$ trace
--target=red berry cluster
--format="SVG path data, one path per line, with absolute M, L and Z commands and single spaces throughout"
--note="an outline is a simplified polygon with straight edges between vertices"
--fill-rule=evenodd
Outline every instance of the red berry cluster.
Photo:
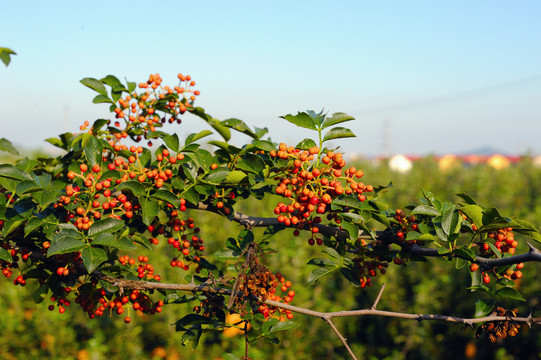
M 172 88 L 168 86 L 162 86 L 162 79 L 159 74 L 151 74 L 147 82 L 139 83 L 138 88 L 146 90 L 141 93 L 133 92 L 124 97 L 119 99 L 115 105 L 111 106 L 111 111 L 114 111 L 116 120 L 109 136 L 111 140 L 120 140 L 127 137 L 132 133 L 132 138 L 136 141 L 140 141 L 143 137 L 148 138 L 149 133 L 156 131 L 156 128 L 162 126 L 166 123 L 181 122 L 180 116 L 193 107 L 196 97 L 200 95 L 200 91 L 192 89 L 195 84 L 190 75 L 184 75 L 178 73 L 179 85 Z M 87 129 L 90 124 L 86 121 L 80 128 L 82 131 Z
M 401 209 L 397 209 L 393 217 L 398 223 L 398 228 L 395 227 L 395 232 L 398 242 L 400 243 L 404 241 L 409 231 L 418 231 L 418 224 L 416 223 L 416 219 L 414 215 L 407 216 L 405 212 Z M 405 243 L 411 245 L 415 243 L 415 240 L 410 240 Z
M 341 154 L 330 151 L 314 164 L 314 160 L 320 151 L 318 147 L 313 147 L 308 150 L 299 150 L 281 143 L 278 150 L 274 150 L 269 153 L 271 157 L 289 161 L 283 169 L 283 175 L 276 177 L 279 183 L 274 192 L 290 200 L 288 204 L 279 202 L 273 212 L 278 216 L 278 221 L 288 226 L 294 226 L 298 229 L 308 229 L 312 230 L 311 244 L 316 243 L 321 244 L 322 240 L 315 236 L 319 231 L 317 224 L 321 222 L 320 215 L 329 212 L 329 206 L 334 198 L 343 195 L 356 195 L 359 201 L 367 200 L 364 193 L 373 191 L 373 187 L 356 181 L 363 176 L 363 172 L 352 167 L 346 170 L 344 168 L 346 163 Z
M 385 274 L 387 270 L 386 269 L 389 265 L 387 261 L 378 258 L 372 259 L 364 257 L 354 258 L 352 259 L 356 265 L 356 266 L 359 271 L 359 279 L 361 288 L 370 287 L 372 284 L 371 278 L 378 274 L 378 269 L 381 274 Z
M 488 238 L 494 240 L 494 246 L 502 253 L 507 253 L 511 255 L 515 253 L 518 242 L 514 239 L 514 235 L 511 226 L 507 228 L 501 229 L 494 231 L 489 232 L 487 235 Z M 485 244 L 481 244 L 481 253 L 488 253 L 489 249 L 486 248 Z

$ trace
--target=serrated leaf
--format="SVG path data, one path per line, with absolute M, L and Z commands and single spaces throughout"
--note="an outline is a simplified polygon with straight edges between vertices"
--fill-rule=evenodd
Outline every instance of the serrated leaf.
M 150 226 L 154 219 L 158 214 L 159 210 L 159 205 L 158 201 L 151 199 L 140 198 L 140 202 L 142 211 L 142 218 L 144 223 L 148 226 Z
M 178 152 L 180 144 L 178 135 L 175 133 L 173 134 L 169 134 L 164 137 L 163 140 L 166 146 L 170 149 L 175 152 Z
M 460 208 L 458 209 L 479 228 L 481 228 L 483 224 L 483 211 L 484 211 L 482 207 L 478 205 L 467 205 Z
M 169 203 L 175 207 L 179 207 L 180 205 L 180 200 L 176 195 L 171 192 L 167 190 L 159 190 L 157 191 L 151 195 L 152 198 L 161 200 L 166 202 Z
M 326 117 L 322 124 L 322 129 L 324 129 L 330 126 L 332 126 L 336 124 L 348 121 L 354 120 L 355 118 L 347 114 L 343 113 L 335 113 L 330 117 Z
M 91 273 L 105 261 L 107 260 L 107 255 L 103 249 L 92 247 L 87 247 L 82 250 L 81 255 L 82 260 L 89 274 Z
M 295 146 L 298 149 L 308 150 L 309 149 L 317 146 L 317 145 L 314 140 L 307 138 L 306 138 L 303 140 Z
M 112 234 L 120 229 L 124 228 L 125 224 L 123 220 L 119 219 L 111 218 L 108 218 L 97 221 L 91 225 L 88 231 L 88 235 L 90 238 L 94 238 L 98 235 L 103 233 L 107 233 Z
M 230 172 L 229 170 L 222 168 L 223 169 L 218 169 L 210 172 L 202 181 L 212 184 L 218 184 L 222 183 L 226 179 Z
M 49 257 L 56 254 L 61 254 L 74 252 L 82 249 L 87 245 L 82 239 L 82 235 L 76 231 L 72 230 L 62 230 L 53 237 L 51 244 L 47 252 L 47 256 Z
M 508 287 L 504 287 L 496 291 L 496 295 L 506 298 L 510 298 L 510 299 L 522 301 L 527 301 L 523 297 L 516 289 Z
M 34 217 L 34 218 L 29 219 L 25 225 L 24 230 L 25 234 L 25 238 L 26 237 L 33 231 L 42 225 L 42 220 L 39 219 Z
M 327 254 L 333 258 L 340 260 L 344 259 L 343 258 L 335 249 L 329 247 L 325 247 L 320 251 Z
M 472 205 L 477 205 L 477 203 L 470 195 L 463 193 L 458 194 L 456 195 L 460 197 L 467 203 L 465 204 Z
M 476 260 L 476 255 L 474 251 L 470 249 L 466 248 L 458 248 L 453 250 L 453 254 L 454 254 L 459 257 L 470 261 L 471 262 L 475 262 Z
M 103 146 L 99 140 L 95 136 L 91 136 L 88 141 L 88 142 L 84 147 L 84 152 L 90 168 L 97 164 L 101 164 L 102 159 L 103 155 Z
M 101 79 L 100 81 L 110 86 L 110 87 L 114 87 L 118 85 L 122 85 L 119 79 L 116 77 L 112 75 L 107 75 L 107 76 Z
M 230 260 L 234 260 L 239 258 L 240 254 L 238 251 L 229 249 L 221 249 L 212 254 L 216 261 L 223 262 Z
M 420 205 L 416 207 L 411 211 L 411 214 L 427 215 L 432 216 L 437 216 L 441 214 L 438 210 L 431 206 L 425 205 Z
M 86 86 L 92 89 L 102 95 L 107 96 L 107 92 L 105 86 L 99 80 L 92 78 L 85 78 L 79 81 Z
M 15 191 L 16 194 L 21 195 L 26 193 L 30 193 L 38 191 L 42 189 L 35 181 L 31 180 L 24 180 L 17 184 Z
M 1 247 L 0 248 L 0 260 L 2 260 L 10 263 L 13 261 L 13 257 L 12 257 L 10 252 L 7 250 Z
M 359 230 L 357 226 L 347 221 L 343 221 L 341 224 L 341 227 L 345 230 L 346 230 L 348 234 L 350 239 L 353 241 L 357 240 L 359 234 Z
M 272 142 L 265 140 L 253 140 L 251 144 L 249 144 L 260 150 L 265 151 L 271 151 L 275 149 L 276 149 L 276 147 Z
M 118 190 L 124 190 L 126 189 L 130 191 L 134 196 L 139 197 L 143 196 L 146 194 L 145 187 L 140 183 L 136 181 L 125 181 L 116 186 Z
M 311 117 L 311 116 L 304 112 L 298 112 L 297 115 L 293 115 L 289 114 L 280 117 L 295 125 L 300 127 L 307 128 L 313 130 L 317 130 L 316 122 L 314 118 Z
M 4 138 L 0 138 L 0 151 L 4 151 L 10 153 L 14 155 L 19 155 L 19 153 L 15 147 L 14 147 L 10 141 Z
M 291 330 L 297 327 L 297 324 L 291 321 L 280 321 L 270 327 L 268 331 L 269 334 L 275 333 L 275 332 Z
M 212 131 L 208 130 L 203 130 L 198 133 L 195 133 L 188 135 L 185 141 L 185 146 L 190 144 L 200 139 L 213 134 Z
M 256 174 L 260 173 L 265 167 L 265 162 L 258 156 L 251 153 L 246 154 L 237 162 L 236 167 L 239 169 L 255 173 Z
M 235 185 L 241 183 L 247 176 L 247 174 L 241 171 L 235 170 L 229 173 L 226 178 L 224 182 L 225 183 L 231 185 Z
M 326 258 L 311 258 L 307 263 L 307 265 L 313 265 L 321 267 L 327 266 L 331 266 L 333 267 L 337 266 L 337 264 L 331 260 Z
M 482 317 L 487 316 L 492 313 L 492 312 L 494 305 L 494 300 L 492 299 L 482 300 L 484 299 L 477 299 L 475 303 L 475 317 Z
M 0 177 L 9 178 L 7 179 L 24 180 L 28 180 L 32 181 L 34 179 L 29 174 L 18 168 L 10 164 L 0 164 Z
M 330 274 L 338 269 L 338 267 L 330 268 L 331 269 L 324 267 L 319 267 L 311 271 L 308 277 L 307 284 L 310 286 L 316 285 L 318 281 L 323 277 Z
M 96 104 L 103 103 L 109 103 L 113 104 L 113 101 L 106 95 L 98 94 L 93 98 L 92 102 Z
M 341 127 L 336 127 L 330 130 L 324 135 L 323 142 L 335 139 L 354 137 L 356 137 L 356 135 L 349 129 Z

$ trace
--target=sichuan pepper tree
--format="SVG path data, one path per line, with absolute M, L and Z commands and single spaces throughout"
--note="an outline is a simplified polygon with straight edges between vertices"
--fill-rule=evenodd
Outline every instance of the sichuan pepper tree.
M 123 84 L 111 74 L 103 79 L 84 78 L 81 82 L 97 93 L 92 102 L 109 104 L 113 118 L 84 123 L 76 134 L 66 133 L 46 141 L 64 150 L 64 155 L 0 165 L 0 265 L 3 275 L 18 286 L 35 283 L 34 299 L 38 302 L 50 301 L 49 310 L 62 312 L 77 306 L 91 318 L 117 313 L 128 324 L 135 312 L 153 315 L 160 313 L 166 304 L 191 303 L 194 310 L 175 322 L 183 340 L 197 343 L 204 332 L 232 327 L 246 330 L 246 359 L 249 343 L 261 337 L 277 342 L 276 332 L 295 328 L 294 313 L 323 318 L 338 336 L 352 358 L 356 357 L 332 321 L 332 317 L 375 315 L 408 319 L 458 322 L 477 327 L 477 336 L 484 332 L 492 341 L 517 334 L 521 325 L 538 323 L 539 319 L 519 316 L 516 309 L 496 307 L 497 299 L 525 300 L 515 287 L 525 263 L 541 261 L 541 253 L 530 244 L 528 253 L 516 254 L 520 234 L 538 243 L 541 239 L 538 230 L 528 222 L 502 215 L 496 208 L 483 206 L 464 193 L 458 203 L 443 202 L 425 190 L 420 204 L 393 210 L 385 206 L 383 194 L 389 187 L 362 183 L 363 171 L 347 165 L 343 152 L 328 147 L 329 141 L 356 136 L 341 124 L 354 119 L 344 113 L 327 114 L 308 111 L 282 117 L 291 124 L 313 131 L 314 136 L 294 145 L 273 142 L 267 136 L 267 129 L 251 128 L 239 119 L 217 120 L 194 104 L 199 92 L 190 76 L 179 74 L 177 87 L 165 86 L 157 73 L 144 82 Z M 388 266 L 399 266 L 412 261 L 455 261 L 457 269 L 469 269 L 472 281 L 463 285 L 478 295 L 475 318 L 399 313 L 376 310 L 383 288 L 371 308 L 324 313 L 294 306 L 296 294 L 287 275 L 269 267 L 264 258 L 280 255 L 280 249 L 273 249 L 270 239 L 284 231 L 291 231 L 304 246 L 320 246 L 322 257 L 310 259 L 306 264 L 313 268 L 306 282 L 314 287 L 330 273 L 339 272 L 359 291 L 372 284 L 372 277 L 385 273 Z M 197 226 L 197 217 L 184 215 L 187 209 L 212 212 L 244 226 L 242 230 L 223 241 L 223 249 L 210 254 L 205 250 L 204 231 Z M 187 273 L 186 283 L 172 283 L 155 272 L 151 257 L 136 254 L 139 248 L 168 247 L 172 258 L 169 265 Z M 238 200 L 259 201 L 271 193 L 279 197 L 272 218 L 238 212 Z M 209 128 L 196 133 L 189 133 L 189 122 L 199 118 Z M 242 133 L 250 140 L 240 147 L 230 143 L 232 132 Z M 0 139 L 0 150 L 18 153 L 8 140 Z M 233 324 L 226 322 L 226 314 L 235 314 L 240 321 Z M 253 234 L 256 227 L 266 228 L 262 238 Z

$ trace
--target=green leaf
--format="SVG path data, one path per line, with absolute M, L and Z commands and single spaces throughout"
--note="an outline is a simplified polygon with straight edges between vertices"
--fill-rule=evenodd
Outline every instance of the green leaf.
M 458 248 L 453 250 L 453 254 L 461 258 L 474 262 L 476 261 L 476 255 L 474 251 L 470 249 L 466 248 Z
M 83 85 L 84 85 L 92 89 L 102 95 L 107 96 L 107 92 L 105 87 L 99 80 L 92 78 L 85 78 L 80 81 Z
M 239 169 L 255 173 L 256 174 L 260 173 L 265 167 L 264 161 L 258 156 L 253 154 L 247 153 L 237 162 L 236 167 Z
M 169 134 L 163 138 L 164 143 L 165 143 L 168 148 L 175 152 L 178 152 L 179 150 L 179 138 L 177 134 L 175 133 L 173 134 Z
M 307 265 L 313 265 L 321 267 L 329 266 L 333 266 L 333 267 L 337 266 L 337 264 L 331 260 L 326 258 L 311 258 L 307 263 Z
M 294 124 L 297 126 L 310 129 L 313 130 L 317 130 L 316 122 L 314 118 L 313 118 L 305 112 L 298 112 L 297 115 L 293 115 L 289 114 L 281 117 L 289 122 Z
M 298 149 L 308 150 L 313 147 L 316 147 L 317 145 L 314 140 L 307 138 L 306 138 L 303 140 L 295 146 Z
M 39 202 L 41 206 L 44 206 L 54 202 L 58 199 L 60 195 L 60 191 L 51 184 L 45 188 L 41 194 L 40 199 L 39 197 Z
M 107 260 L 107 255 L 103 249 L 92 247 L 87 247 L 82 250 L 81 257 L 86 268 L 89 274 L 93 272 L 97 267 Z
M 341 227 L 345 230 L 346 230 L 349 236 L 349 237 L 352 241 L 356 241 L 358 237 L 359 233 L 359 230 L 357 226 L 347 221 L 343 221 L 341 224 Z
M 275 149 L 276 149 L 276 147 L 272 142 L 265 140 L 253 140 L 251 144 L 249 144 L 253 146 L 259 150 L 267 151 L 271 151 Z
M 496 295 L 506 298 L 509 298 L 514 300 L 523 301 L 527 301 L 522 296 L 516 289 L 508 287 L 504 287 L 496 291 Z
M 29 174 L 14 166 L 10 164 L 0 164 L 0 177 L 9 178 L 7 179 L 24 180 L 33 180 L 33 179 Z
M 475 317 L 482 317 L 487 316 L 492 313 L 492 312 L 494 305 L 494 300 L 492 299 L 482 300 L 484 299 L 477 299 L 475 303 Z
M 97 245 L 111 247 L 116 248 L 122 250 L 131 250 L 136 249 L 134 242 L 126 237 L 121 237 L 118 241 L 113 234 L 107 233 L 101 233 L 92 241 L 92 245 Z
M 175 207 L 179 207 L 180 205 L 180 200 L 176 195 L 171 192 L 167 190 L 159 190 L 157 191 L 151 195 L 152 198 L 164 201 L 168 203 L 169 203 Z
M 460 208 L 459 207 L 459 211 L 463 213 L 469 219 L 479 228 L 481 228 L 483 224 L 483 211 L 484 211 L 482 207 L 478 205 L 467 205 Z
M 411 214 L 418 214 L 422 215 L 437 216 L 441 214 L 438 210 L 431 206 L 425 205 L 420 205 L 416 207 L 411 211 Z
M 269 334 L 275 333 L 275 332 L 291 330 L 297 327 L 297 324 L 291 321 L 280 321 L 270 327 L 268 331 Z
M 143 221 L 147 226 L 151 225 L 154 219 L 158 214 L 159 210 L 159 205 L 158 201 L 151 199 L 140 198 L 140 202 L 142 210 L 142 217 Z
M 197 133 L 195 133 L 188 135 L 185 141 L 185 146 L 194 142 L 200 139 L 213 134 L 213 132 L 209 130 L 204 130 Z
M 226 178 L 224 182 L 225 183 L 231 185 L 235 185 L 241 183 L 247 176 L 247 174 L 241 171 L 235 170 L 229 173 Z
M 125 181 L 116 186 L 118 190 L 124 190 L 126 189 L 130 191 L 134 196 L 139 197 L 144 196 L 146 193 L 145 188 L 142 184 L 137 181 Z
M 3 151 L 8 152 L 14 155 L 19 155 L 19 154 L 15 147 L 13 146 L 11 142 L 4 138 L 0 138 L 0 151 Z
M 16 194 L 21 195 L 26 193 L 30 193 L 42 190 L 41 186 L 37 185 L 35 181 L 31 180 L 24 180 L 17 184 L 15 191 Z
M 86 246 L 86 242 L 82 241 L 82 236 L 79 232 L 72 230 L 62 230 L 53 237 L 50 247 L 47 252 L 47 256 L 49 257 L 56 254 L 61 254 L 74 252 L 82 249 Z
M 110 86 L 110 87 L 114 87 L 118 85 L 122 85 L 119 79 L 112 75 L 107 75 L 107 76 L 101 79 L 100 81 Z
M 444 208 L 444 210 L 442 214 L 442 223 L 441 225 L 444 232 L 448 235 L 450 235 L 455 228 L 458 221 L 458 213 L 455 213 L 455 207 L 453 204 L 452 206 Z
M 95 136 L 91 136 L 88 141 L 88 142 L 84 147 L 84 152 L 90 168 L 97 164 L 101 164 L 103 155 L 103 146 L 99 140 Z
M 19 228 L 19 227 L 25 220 L 22 216 L 16 215 L 18 216 L 13 217 L 6 221 L 5 222 L 2 229 L 2 235 L 4 238 L 14 231 Z
M 182 196 L 185 200 L 193 205 L 197 205 L 199 202 L 199 195 L 193 187 L 192 187 L 182 194 Z
M 308 278 L 307 282 L 309 286 L 312 286 L 316 284 L 321 278 L 330 274 L 338 269 L 340 267 L 328 268 L 320 267 L 311 271 L 308 277 Z
M 219 184 L 224 181 L 227 177 L 231 171 L 223 169 L 218 169 L 210 172 L 204 179 L 205 183 L 215 184 Z
M 337 127 L 330 130 L 324 135 L 323 142 L 330 140 L 342 138 L 356 137 L 356 135 L 349 129 L 341 127 Z
M 221 124 L 223 125 L 245 134 L 253 138 L 258 138 L 258 136 L 248 127 L 246 123 L 241 120 L 232 118 L 222 121 Z
M 92 101 L 92 102 L 96 104 L 101 103 L 109 103 L 113 104 L 114 103 L 108 96 L 100 94 L 99 94 L 97 95 L 96 95 Z
M 238 356 L 234 354 L 230 353 L 224 353 L 220 356 L 225 360 L 240 360 L 242 359 Z
M 228 249 L 221 249 L 212 254 L 216 261 L 223 262 L 225 262 L 229 260 L 235 260 L 239 258 L 240 254 L 239 252 L 234 250 Z
M 355 119 L 355 118 L 351 116 L 344 113 L 335 113 L 330 117 L 326 117 L 322 124 L 322 129 L 324 129 L 330 126 L 332 126 L 339 123 L 350 121 Z
M 125 224 L 123 220 L 119 219 L 111 218 L 108 218 L 97 221 L 91 225 L 88 231 L 88 235 L 90 238 L 94 238 L 98 235 L 103 233 L 107 233 L 112 234 L 121 229 L 124 228 Z
M 42 225 L 42 220 L 39 219 L 35 217 L 29 219 L 24 228 L 25 236 L 26 237 L 33 231 Z
M 12 50 L 8 48 L 2 47 L 0 47 L 0 60 L 4 63 L 6 67 L 8 66 L 11 60 L 11 55 L 16 55 L 16 53 Z
M 333 258 L 340 260 L 344 259 L 343 258 L 335 249 L 329 247 L 325 247 L 320 251 L 327 254 Z
M 10 252 L 7 250 L 1 247 L 0 248 L 0 260 L 2 260 L 10 263 L 14 260 L 13 259 Z
M 467 203 L 465 204 L 472 205 L 477 205 L 477 203 L 470 195 L 463 193 L 458 194 L 456 195 L 460 197 Z

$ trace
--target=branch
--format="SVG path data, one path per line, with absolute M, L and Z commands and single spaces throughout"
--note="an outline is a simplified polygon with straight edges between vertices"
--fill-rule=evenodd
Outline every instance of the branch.
M 476 262 L 485 270 L 491 269 L 500 266 L 504 266 L 516 264 L 523 262 L 541 262 L 541 252 L 529 243 L 529 252 L 504 258 L 496 259 L 490 259 L 480 256 L 476 256 Z M 229 219 L 242 225 L 250 229 L 256 227 L 267 227 L 281 224 L 275 217 L 255 217 L 246 215 L 234 210 Z M 423 248 L 416 244 L 411 246 L 407 245 L 397 244 L 412 255 L 416 255 L 430 257 L 445 257 L 450 255 L 438 253 L 437 249 L 427 248 Z M 329 225 L 318 224 L 314 226 L 319 228 L 320 233 L 330 237 L 334 237 L 338 240 L 344 240 L 349 236 L 347 232 L 338 227 Z M 208 211 L 223 215 L 222 211 L 214 206 L 199 202 L 196 209 Z M 376 232 L 377 238 L 390 242 L 395 242 L 389 237 L 391 236 L 387 230 Z M 358 238 L 370 238 L 370 236 L 364 235 L 360 230 Z M 470 260 L 457 254 L 453 254 L 450 256 Z
M 503 258 L 491 259 L 480 256 L 476 256 L 475 262 L 485 269 L 491 269 L 496 267 L 517 264 L 523 262 L 541 262 L 541 251 L 534 247 L 529 243 L 527 243 L 529 247 L 529 251 L 523 254 L 515 255 Z M 413 245 L 409 250 L 410 254 L 431 257 L 442 257 L 449 256 L 449 254 L 441 254 L 435 249 L 423 248 L 417 245 Z M 470 260 L 457 254 L 452 254 L 452 256 L 468 260 Z
M 250 296 L 249 298 L 263 304 L 290 311 L 296 313 L 319 318 L 325 320 L 337 335 L 346 348 L 352 359 L 356 359 L 348 345 L 346 340 L 332 322 L 331 319 L 337 317 L 372 316 L 378 316 L 421 321 L 426 320 L 441 321 L 462 324 L 470 326 L 479 323 L 510 320 L 514 322 L 527 324 L 530 328 L 533 324 L 541 324 L 541 317 L 534 318 L 531 314 L 527 317 L 513 317 L 492 315 L 478 318 L 465 318 L 447 315 L 427 314 L 413 314 L 379 310 L 375 309 L 384 289 L 384 285 L 378 295 L 371 308 L 367 309 L 345 311 L 329 312 L 320 312 L 305 308 L 295 306 L 254 296 Z M 100 279 L 120 288 L 141 289 L 151 289 L 174 290 L 194 292 L 203 292 L 215 294 L 232 295 L 232 290 L 223 288 L 210 286 L 206 284 L 173 284 L 143 281 L 120 279 L 105 275 L 95 271 L 92 275 Z M 237 292 L 235 296 L 244 297 L 243 293 Z

